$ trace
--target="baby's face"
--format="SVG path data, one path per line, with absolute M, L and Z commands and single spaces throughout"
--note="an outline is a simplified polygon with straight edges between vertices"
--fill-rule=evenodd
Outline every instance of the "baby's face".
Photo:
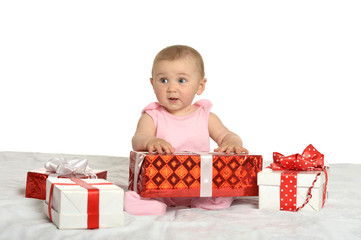
M 155 64 L 154 68 L 153 77 L 151 81 L 155 93 L 159 103 L 174 115 L 186 115 L 190 113 L 192 108 L 192 102 L 196 94 L 200 94 L 203 92 L 206 79 L 203 79 L 197 66 L 192 58 L 188 57 L 172 61 L 162 60 Z

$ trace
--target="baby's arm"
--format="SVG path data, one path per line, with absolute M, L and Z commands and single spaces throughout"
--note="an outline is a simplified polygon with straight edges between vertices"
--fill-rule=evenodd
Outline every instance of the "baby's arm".
M 171 153 L 175 151 L 175 149 L 169 143 L 162 139 L 155 137 L 156 128 L 155 127 L 153 120 L 147 113 L 143 114 L 139 120 L 136 132 L 132 138 L 132 142 L 133 150 L 138 151 L 144 151 L 146 150 L 151 153 L 156 150 L 159 153 Z
M 228 155 L 230 152 L 241 153 L 247 153 L 248 155 L 248 150 L 243 147 L 243 144 L 241 138 L 236 134 L 232 132 L 225 127 L 221 121 L 214 113 L 210 113 L 209 118 L 209 133 L 211 138 L 218 144 L 218 148 L 214 149 L 215 152 L 226 152 Z

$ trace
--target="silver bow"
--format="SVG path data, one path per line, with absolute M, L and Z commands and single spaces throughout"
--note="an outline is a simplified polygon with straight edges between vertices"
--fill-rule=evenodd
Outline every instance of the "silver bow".
M 74 175 L 78 174 L 82 174 L 86 176 L 90 176 L 92 178 L 97 178 L 96 176 L 88 165 L 88 160 L 86 159 L 77 159 L 79 158 L 71 159 L 66 159 L 62 157 L 58 158 L 54 158 L 47 161 L 44 165 L 44 166 L 47 171 L 53 172 L 56 174 L 52 174 L 49 176 L 55 177 L 65 175 L 74 174 Z

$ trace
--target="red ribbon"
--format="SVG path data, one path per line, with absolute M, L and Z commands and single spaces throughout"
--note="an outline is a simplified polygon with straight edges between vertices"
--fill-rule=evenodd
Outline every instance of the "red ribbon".
M 88 190 L 87 216 L 87 228 L 90 229 L 94 229 L 99 228 L 99 189 L 91 185 L 112 185 L 112 183 L 88 183 L 80 179 L 73 178 L 69 178 L 75 183 L 52 183 L 50 190 L 48 209 L 49 217 L 52 222 L 52 217 L 51 213 L 53 194 L 54 185 L 78 185 Z
M 326 179 L 324 192 L 323 193 L 323 202 L 322 206 L 324 206 L 326 198 L 327 187 L 327 183 L 328 179 L 326 167 L 324 165 L 324 155 L 317 151 L 310 143 L 305 149 L 302 154 L 294 154 L 289 156 L 285 156 L 277 152 L 273 152 L 273 158 L 274 162 L 269 166 L 273 170 L 285 170 L 281 173 L 280 194 L 280 209 L 288 211 L 297 211 L 305 206 L 312 197 L 311 191 L 318 177 L 322 173 L 320 172 L 324 170 Z M 301 171 L 320 171 L 316 176 L 312 186 L 311 185 L 308 192 L 308 196 L 305 203 L 301 207 L 297 208 L 296 206 L 297 192 L 297 174 Z
M 294 211 L 296 210 L 297 200 L 297 175 L 298 171 L 292 171 L 286 170 L 281 173 L 280 195 L 280 209 L 283 210 L 290 211 Z

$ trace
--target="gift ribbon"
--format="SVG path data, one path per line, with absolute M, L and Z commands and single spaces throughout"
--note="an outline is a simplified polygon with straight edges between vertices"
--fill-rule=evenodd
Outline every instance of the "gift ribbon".
M 47 171 L 54 172 L 54 174 L 52 174 L 48 177 L 56 177 L 66 175 L 74 174 L 74 175 L 78 174 L 82 174 L 86 176 L 90 176 L 92 178 L 97 178 L 97 177 L 94 173 L 93 174 L 91 169 L 88 165 L 88 160 L 86 159 L 66 159 L 61 157 L 59 158 L 54 158 L 47 161 L 44 165 L 44 166 Z
M 284 170 L 281 174 L 280 193 L 280 209 L 290 211 L 297 211 L 305 206 L 312 197 L 311 191 L 318 177 L 321 173 L 321 171 L 324 171 L 326 180 L 323 195 L 323 200 L 322 207 L 324 206 L 326 198 L 328 177 L 327 174 L 327 168 L 324 164 L 324 155 L 319 152 L 311 144 L 306 147 L 302 154 L 294 154 L 289 156 L 285 156 L 277 152 L 274 152 L 273 157 L 274 162 L 269 166 L 273 170 Z M 316 176 L 312 186 L 309 188 L 306 201 L 302 206 L 298 208 L 296 207 L 297 187 L 297 174 L 301 171 L 320 171 Z
M 94 185 L 112 185 L 112 183 L 88 183 L 80 179 L 73 178 L 69 178 L 75 183 L 52 183 L 50 190 L 49 196 L 48 209 L 49 218 L 52 222 L 52 216 L 51 212 L 53 200 L 53 190 L 55 185 L 78 185 L 88 190 L 88 195 L 87 200 L 88 198 L 87 207 L 87 228 L 90 229 L 94 229 L 99 228 L 99 189 L 93 186 Z
M 211 197 L 212 195 L 212 189 L 213 162 L 213 155 L 209 153 L 205 152 L 196 152 L 196 154 L 200 155 L 201 159 L 200 166 L 201 164 L 200 183 L 200 197 Z
M 294 211 L 296 210 L 297 202 L 297 175 L 298 171 L 294 171 L 286 170 L 281 173 L 280 194 L 280 209 L 283 210 Z
M 136 152 L 135 166 L 134 173 L 133 191 L 137 192 L 137 186 L 138 180 L 140 169 L 146 156 L 146 152 Z

